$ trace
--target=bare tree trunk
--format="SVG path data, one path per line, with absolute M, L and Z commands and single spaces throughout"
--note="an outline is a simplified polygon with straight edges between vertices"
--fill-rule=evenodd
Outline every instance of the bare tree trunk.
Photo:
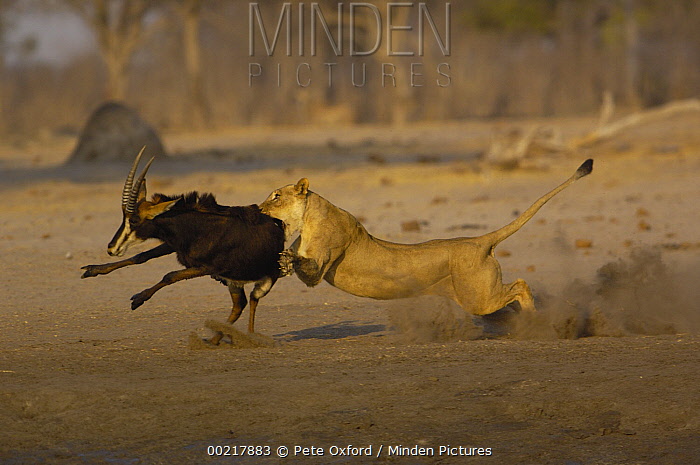
M 187 79 L 187 92 L 192 120 L 190 121 L 196 128 L 208 125 L 211 119 L 211 112 L 204 92 L 199 37 L 202 0 L 185 0 L 179 7 L 183 22 L 183 46 Z
M 5 58 L 4 28 L 5 30 L 4 17 L 5 13 L 4 8 L 7 5 L 0 0 L 0 130 L 6 127 L 3 110 L 6 106 L 5 97 L 5 85 L 1 84 L 6 82 L 4 74 L 5 70 L 4 64 Z
M 414 93 L 412 87 L 405 82 L 402 82 L 394 89 L 396 93 L 396 98 L 391 106 L 391 119 L 390 123 L 395 126 L 404 126 L 410 119 L 415 103 L 413 99 Z M 407 25 L 410 11 L 408 8 L 394 8 L 392 23 L 401 26 Z M 410 49 L 408 42 L 409 34 L 403 31 L 394 35 L 398 36 L 393 40 L 394 44 L 394 49 L 399 52 Z
M 636 0 L 624 0 L 624 25 L 625 47 L 625 99 L 627 104 L 636 107 L 640 106 L 640 99 L 638 91 L 639 59 L 639 44 L 640 40 L 639 25 L 636 16 Z
M 105 94 L 106 99 L 117 101 L 124 101 L 126 96 L 126 90 L 128 78 L 128 65 L 123 61 L 123 57 L 119 56 L 114 50 L 105 50 L 103 53 L 103 58 L 106 64 L 108 73 Z

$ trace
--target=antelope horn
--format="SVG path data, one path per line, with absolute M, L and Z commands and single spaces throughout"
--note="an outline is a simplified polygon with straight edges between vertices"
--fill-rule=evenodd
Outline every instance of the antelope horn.
M 142 155 L 145 149 L 145 145 L 140 151 L 137 156 L 127 177 L 125 184 L 123 188 L 122 197 L 122 207 L 126 207 L 128 202 L 130 198 L 133 182 L 134 176 Z
M 155 159 L 153 156 L 146 165 L 143 170 L 139 177 L 134 184 L 131 190 L 127 204 L 125 210 L 129 213 L 134 213 L 136 208 L 136 202 L 143 183 L 148 170 Z

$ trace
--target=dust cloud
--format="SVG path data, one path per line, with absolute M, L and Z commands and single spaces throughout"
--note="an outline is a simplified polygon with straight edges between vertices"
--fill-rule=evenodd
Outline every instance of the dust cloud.
M 519 313 L 512 318 L 512 336 L 519 339 L 573 339 L 582 337 L 601 336 L 655 335 L 685 333 L 696 333 L 700 331 L 700 313 L 697 284 L 700 273 L 697 269 L 687 270 L 671 269 L 663 262 L 660 251 L 653 249 L 634 249 L 627 258 L 610 262 L 598 269 L 594 278 L 589 282 L 576 279 L 569 283 L 558 296 L 545 295 L 538 298 L 538 314 Z
M 633 335 L 656 335 L 700 332 L 700 308 L 697 287 L 700 277 L 700 270 L 695 268 L 686 270 L 669 268 L 663 261 L 660 252 L 655 249 L 635 249 L 625 258 L 612 261 L 599 268 L 591 280 L 573 279 L 556 295 L 541 292 L 536 296 L 537 314 L 517 312 L 507 308 L 483 318 L 469 316 L 457 304 L 446 298 L 429 296 L 392 301 L 386 304 L 390 325 L 404 342 L 443 342 L 489 338 L 511 338 L 527 340 L 570 339 L 599 336 L 606 337 L 617 337 Z
M 471 316 L 466 314 L 456 303 L 449 299 L 437 296 L 422 296 L 419 297 L 389 301 L 387 307 L 390 326 L 398 333 L 400 339 L 405 342 L 419 343 L 432 342 L 446 342 L 478 339 L 483 336 L 483 329 L 474 323 Z
M 211 320 L 207 320 L 204 326 L 214 332 L 223 332 L 224 338 L 219 345 L 215 346 L 211 344 L 194 331 L 190 334 L 187 347 L 191 350 L 218 349 L 224 348 L 243 349 L 266 347 L 274 347 L 276 343 L 273 338 L 257 333 L 245 333 L 239 330 L 232 325 Z

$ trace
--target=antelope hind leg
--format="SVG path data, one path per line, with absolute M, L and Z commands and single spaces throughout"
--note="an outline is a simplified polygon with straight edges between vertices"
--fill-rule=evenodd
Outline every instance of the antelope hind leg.
M 234 285 L 233 283 L 229 283 L 228 286 L 232 301 L 232 310 L 227 320 L 227 324 L 233 324 L 238 320 L 243 310 L 247 304 L 244 288 L 241 286 Z M 225 333 L 218 331 L 209 341 L 213 345 L 218 345 L 223 337 Z

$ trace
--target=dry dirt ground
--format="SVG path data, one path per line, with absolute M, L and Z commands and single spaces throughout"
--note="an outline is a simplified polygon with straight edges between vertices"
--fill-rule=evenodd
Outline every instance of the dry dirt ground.
M 107 262 L 106 245 L 120 222 L 119 198 L 126 167 L 67 169 L 53 167 L 70 149 L 4 148 L 0 216 L 0 432 L 0 462 L 9 464 L 298 463 L 691 464 L 700 461 L 700 312 L 697 285 L 700 270 L 699 201 L 700 151 L 697 144 L 674 145 L 660 134 L 644 145 L 604 147 L 596 156 L 594 172 L 549 202 L 528 225 L 497 248 L 506 280 L 527 279 L 535 294 L 540 313 L 530 319 L 506 310 L 491 318 L 468 318 L 450 303 L 430 298 L 383 302 L 349 296 L 324 283 L 310 290 L 293 276 L 281 280 L 259 306 L 256 328 L 261 336 L 250 340 L 238 333 L 214 350 L 201 341 L 211 335 L 204 322 L 226 320 L 230 302 L 225 287 L 203 278 L 168 286 L 135 312 L 129 309 L 129 297 L 180 266 L 170 257 L 81 281 L 81 265 Z M 418 242 L 432 238 L 481 234 L 500 227 L 575 170 L 584 156 L 534 159 L 531 169 L 501 171 L 473 162 L 470 144 L 460 144 L 454 127 L 438 138 L 443 144 L 420 146 L 404 133 L 383 141 L 361 134 L 356 140 L 330 139 L 314 150 L 276 140 L 250 140 L 249 147 L 268 144 L 267 151 L 236 147 L 232 158 L 218 149 L 193 157 L 154 164 L 149 177 L 150 192 L 214 191 L 224 205 L 260 203 L 272 189 L 308 176 L 312 190 L 357 215 L 376 236 L 402 242 Z M 175 148 L 227 147 L 224 137 L 165 138 Z M 236 327 L 244 329 L 247 311 Z

